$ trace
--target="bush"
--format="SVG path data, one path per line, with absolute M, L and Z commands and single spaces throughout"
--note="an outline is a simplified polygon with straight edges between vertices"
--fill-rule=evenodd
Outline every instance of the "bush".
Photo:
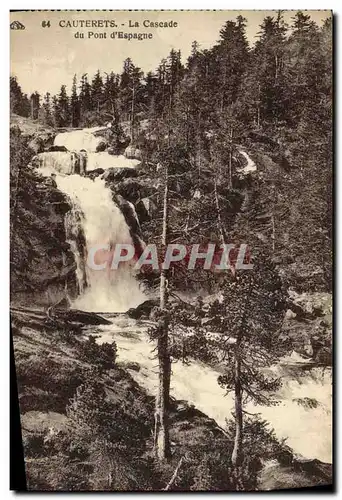
M 114 367 L 117 353 L 117 347 L 115 342 L 108 344 L 110 343 L 97 344 L 94 336 L 90 335 L 87 340 L 87 341 L 80 344 L 80 357 L 82 360 L 95 365 L 104 370 L 110 369 Z

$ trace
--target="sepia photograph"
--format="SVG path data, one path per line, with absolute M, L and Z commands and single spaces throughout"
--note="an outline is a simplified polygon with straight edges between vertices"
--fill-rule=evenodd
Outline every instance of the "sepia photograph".
M 13 489 L 41 492 L 192 492 L 333 491 L 333 46 L 333 12 L 328 10 L 16 10 L 9 14 L 10 48 L 10 309 L 12 357 L 11 392 L 11 432 Z M 21 466 L 24 484 L 18 485 Z

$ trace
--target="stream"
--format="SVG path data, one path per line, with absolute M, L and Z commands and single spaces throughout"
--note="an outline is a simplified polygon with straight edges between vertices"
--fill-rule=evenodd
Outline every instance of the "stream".
M 270 423 L 279 438 L 287 438 L 287 444 L 298 454 L 309 459 L 316 458 L 325 462 L 332 462 L 332 403 L 331 370 L 314 367 L 309 370 L 302 369 L 307 362 L 295 353 L 272 369 L 283 378 L 283 385 L 279 393 L 279 405 L 271 407 L 262 407 L 247 405 L 246 410 L 252 413 L 258 413 Z M 74 302 L 73 307 L 87 311 L 99 312 L 112 321 L 112 325 L 88 328 L 89 333 L 98 334 L 98 342 L 116 342 L 118 349 L 118 361 L 139 363 L 140 370 L 129 369 L 135 380 L 151 394 L 155 394 L 157 379 L 157 363 L 153 350 L 154 346 L 147 337 L 148 322 L 133 320 L 124 315 L 114 315 L 115 312 L 123 312 L 147 299 L 128 264 L 115 271 L 97 271 L 86 268 L 86 285 L 82 283 L 80 296 Z M 82 224 L 88 250 L 96 244 L 132 243 L 130 232 L 123 215 L 112 199 L 112 193 L 100 176 L 93 180 L 73 172 L 69 153 L 63 152 L 40 153 L 40 171 L 44 175 L 55 173 L 58 188 L 68 195 L 74 207 L 82 216 L 78 219 L 71 219 L 71 223 Z M 204 363 L 193 361 L 188 366 L 179 362 L 172 364 L 171 393 L 175 398 L 185 400 L 224 426 L 226 418 L 230 418 L 233 410 L 233 396 L 226 394 L 217 382 L 218 372 Z M 93 135 L 98 128 L 59 133 L 55 140 L 55 146 L 64 146 L 69 150 L 77 151 L 84 150 L 88 156 L 88 170 L 95 168 L 134 168 L 139 164 L 139 160 L 130 160 L 122 156 L 113 156 L 104 151 L 97 153 L 96 149 L 101 138 Z M 297 400 L 311 397 L 318 403 L 312 407 L 303 406 Z M 254 171 L 256 167 L 246 152 L 242 152 L 247 161 L 246 171 Z M 79 268 L 77 275 L 81 280 L 82 273 Z M 81 265 L 79 257 L 75 255 L 76 262 Z

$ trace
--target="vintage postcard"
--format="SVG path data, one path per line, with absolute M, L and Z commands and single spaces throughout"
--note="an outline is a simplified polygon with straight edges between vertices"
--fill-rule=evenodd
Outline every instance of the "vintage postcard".
M 13 473 L 18 479 L 21 461 L 24 481 L 12 488 L 40 491 L 246 491 L 332 488 L 332 178 L 333 174 L 332 117 L 332 11 L 304 11 L 108 11 L 11 11 L 9 20 L 11 49 L 10 104 L 11 330 L 14 354 L 14 421 L 18 416 L 17 437 L 10 445 L 18 458 Z

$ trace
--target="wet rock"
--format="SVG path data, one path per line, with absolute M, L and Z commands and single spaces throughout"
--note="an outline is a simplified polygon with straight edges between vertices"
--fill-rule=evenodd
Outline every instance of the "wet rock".
M 135 319 L 139 319 L 143 316 L 149 316 L 153 308 L 157 306 L 159 303 L 158 299 L 148 299 L 141 304 L 135 308 L 130 308 L 127 312 L 126 314 L 130 317 Z
M 108 154 L 113 155 L 119 155 L 120 153 L 120 149 L 117 148 L 113 146 L 110 146 L 107 150 Z
M 139 372 L 141 368 L 139 364 L 140 363 L 134 362 L 126 362 L 124 365 L 124 367 L 125 369 L 129 369 L 134 371 Z
M 63 145 L 61 146 L 54 145 L 47 148 L 46 152 L 68 152 L 68 149 L 64 146 Z
M 136 203 L 140 200 L 144 198 L 149 197 L 156 192 L 156 187 L 148 181 L 140 179 L 134 178 L 127 178 L 122 180 L 122 181 L 115 185 L 115 191 L 128 200 L 133 203 Z M 136 175 L 140 175 L 139 174 L 135 169 Z
M 142 237 L 140 225 L 135 209 L 133 204 L 125 199 L 120 195 L 114 195 L 113 200 L 119 207 L 121 211 L 125 218 L 126 222 L 130 229 L 130 233 L 132 237 L 133 241 L 136 245 L 136 248 L 140 254 L 142 251 L 141 245 L 139 241 L 135 241 L 135 237 Z
M 44 141 L 42 138 L 38 137 L 34 137 L 28 144 L 28 147 L 36 154 L 38 154 L 44 151 Z
M 94 179 L 99 176 L 103 174 L 106 171 L 102 168 L 99 168 L 86 172 L 86 176 L 91 177 L 89 178 Z
M 87 325 L 108 325 L 112 322 L 95 313 L 91 312 L 87 312 L 79 310 L 74 309 L 66 311 L 58 308 L 54 308 L 52 314 L 53 318 L 59 319 L 63 319 L 69 322 L 73 322 L 80 323 Z
M 96 152 L 100 152 L 104 151 L 107 147 L 108 145 L 106 141 L 102 140 L 103 141 L 100 141 L 96 147 Z
M 106 181 L 110 182 L 115 181 L 120 181 L 124 179 L 137 177 L 138 173 L 137 172 L 134 168 L 129 168 L 125 167 L 121 168 L 116 168 L 112 167 L 114 168 L 110 168 L 105 171 L 102 178 Z
M 297 317 L 295 316 L 297 316 L 295 312 L 290 309 L 289 308 L 286 312 L 285 317 L 287 319 L 293 319 Z
M 107 150 L 110 155 L 119 155 L 123 154 L 125 150 L 128 146 L 130 142 L 130 138 L 126 137 L 122 138 L 119 138 L 113 139 L 108 150 Z

